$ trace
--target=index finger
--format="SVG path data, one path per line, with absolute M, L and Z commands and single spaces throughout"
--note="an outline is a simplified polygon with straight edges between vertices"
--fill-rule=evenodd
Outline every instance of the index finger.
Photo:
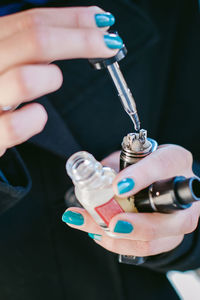
M 123 42 L 120 37 L 115 34 L 105 34 L 99 30 L 90 28 L 86 29 L 62 28 L 41 26 L 25 30 L 5 39 L 0 42 L 0 72 L 3 72 L 12 67 L 23 64 L 31 64 L 49 62 L 57 60 L 80 58 L 113 57 L 123 45 Z
M 37 26 L 63 27 L 68 28 L 97 28 L 97 25 L 95 19 L 96 14 L 100 14 L 105 13 L 102 9 L 96 6 L 92 6 L 88 7 L 78 7 L 56 8 L 39 8 L 27 10 L 26 11 L 3 17 L 0 18 L 0 40 L 14 34 L 20 31 Z M 113 25 L 115 21 L 113 14 L 106 13 L 110 24 L 109 26 Z
M 161 147 L 157 150 L 148 156 L 144 158 L 140 161 L 133 165 L 128 167 L 119 173 L 115 178 L 113 183 L 113 187 L 116 194 L 123 198 L 131 195 L 135 194 L 146 187 L 159 180 L 166 179 L 172 177 L 181 175 L 188 177 L 193 175 L 192 170 L 192 161 L 193 161 L 191 153 L 182 147 L 175 145 L 167 145 Z

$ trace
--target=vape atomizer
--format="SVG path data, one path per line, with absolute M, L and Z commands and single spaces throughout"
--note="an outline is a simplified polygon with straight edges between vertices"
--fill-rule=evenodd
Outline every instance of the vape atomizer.
M 126 136 L 124 138 L 122 144 L 122 150 L 120 156 L 120 170 L 122 170 L 127 167 L 137 162 L 148 155 L 153 152 L 157 149 L 157 143 L 154 139 L 147 138 L 147 131 L 143 129 L 142 129 L 137 133 L 130 133 Z

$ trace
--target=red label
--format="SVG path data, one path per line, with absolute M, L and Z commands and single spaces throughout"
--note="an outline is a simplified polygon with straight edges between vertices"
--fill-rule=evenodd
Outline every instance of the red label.
M 112 199 L 102 205 L 95 208 L 96 211 L 99 215 L 104 221 L 107 224 L 105 225 L 109 225 L 110 220 L 116 215 L 120 213 L 123 213 L 124 211 L 113 197 Z

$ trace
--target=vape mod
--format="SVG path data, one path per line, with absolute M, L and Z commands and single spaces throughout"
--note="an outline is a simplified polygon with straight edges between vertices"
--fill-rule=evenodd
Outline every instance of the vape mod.
M 143 129 L 142 129 L 137 133 L 130 133 L 126 136 L 124 138 L 122 144 L 122 150 L 120 156 L 120 170 L 122 170 L 127 167 L 137 162 L 148 155 L 153 152 L 157 149 L 157 143 L 154 139 L 147 138 L 147 131 Z M 119 262 L 121 263 L 138 265 L 144 263 L 146 258 L 140 257 L 123 255 L 119 255 Z M 133 196 L 128 198 L 128 199 L 130 203 L 134 203 L 135 208 L 134 212 L 138 211 L 135 205 L 135 196 Z M 124 199 L 119 199 L 120 203 L 124 203 Z

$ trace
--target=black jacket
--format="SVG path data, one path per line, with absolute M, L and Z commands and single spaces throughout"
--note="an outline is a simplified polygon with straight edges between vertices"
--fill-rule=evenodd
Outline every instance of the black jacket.
M 48 111 L 49 119 L 44 131 L 16 149 L 10 149 L 0 160 L 0 168 L 10 183 L 0 182 L 0 294 L 2 300 L 69 299 L 121 299 L 179 299 L 165 277 L 166 271 L 174 269 L 182 271 L 200 267 L 199 253 L 200 249 L 199 228 L 193 233 L 187 235 L 181 245 L 173 251 L 150 258 L 145 265 L 138 267 L 118 264 L 116 255 L 108 252 L 97 245 L 84 233 L 67 227 L 60 219 L 66 207 L 64 196 L 71 183 L 65 172 L 65 161 L 73 152 L 83 149 L 93 153 L 96 158 L 100 160 L 108 154 L 119 149 L 123 136 L 132 130 L 132 125 L 128 117 L 122 109 L 110 79 L 104 71 L 93 71 L 86 60 L 58 62 L 64 73 L 64 86 L 57 92 L 39 100 Z M 122 70 L 135 97 L 143 128 L 148 129 L 149 136 L 156 139 L 160 143 L 178 143 L 193 152 L 196 167 L 200 161 L 200 145 L 198 138 L 200 127 L 198 123 L 199 111 L 199 70 L 200 65 L 199 16 L 196 1 L 155 1 L 111 0 L 107 1 L 72 1 L 66 5 L 95 4 L 116 15 L 116 27 L 126 43 L 129 53 L 121 64 Z

